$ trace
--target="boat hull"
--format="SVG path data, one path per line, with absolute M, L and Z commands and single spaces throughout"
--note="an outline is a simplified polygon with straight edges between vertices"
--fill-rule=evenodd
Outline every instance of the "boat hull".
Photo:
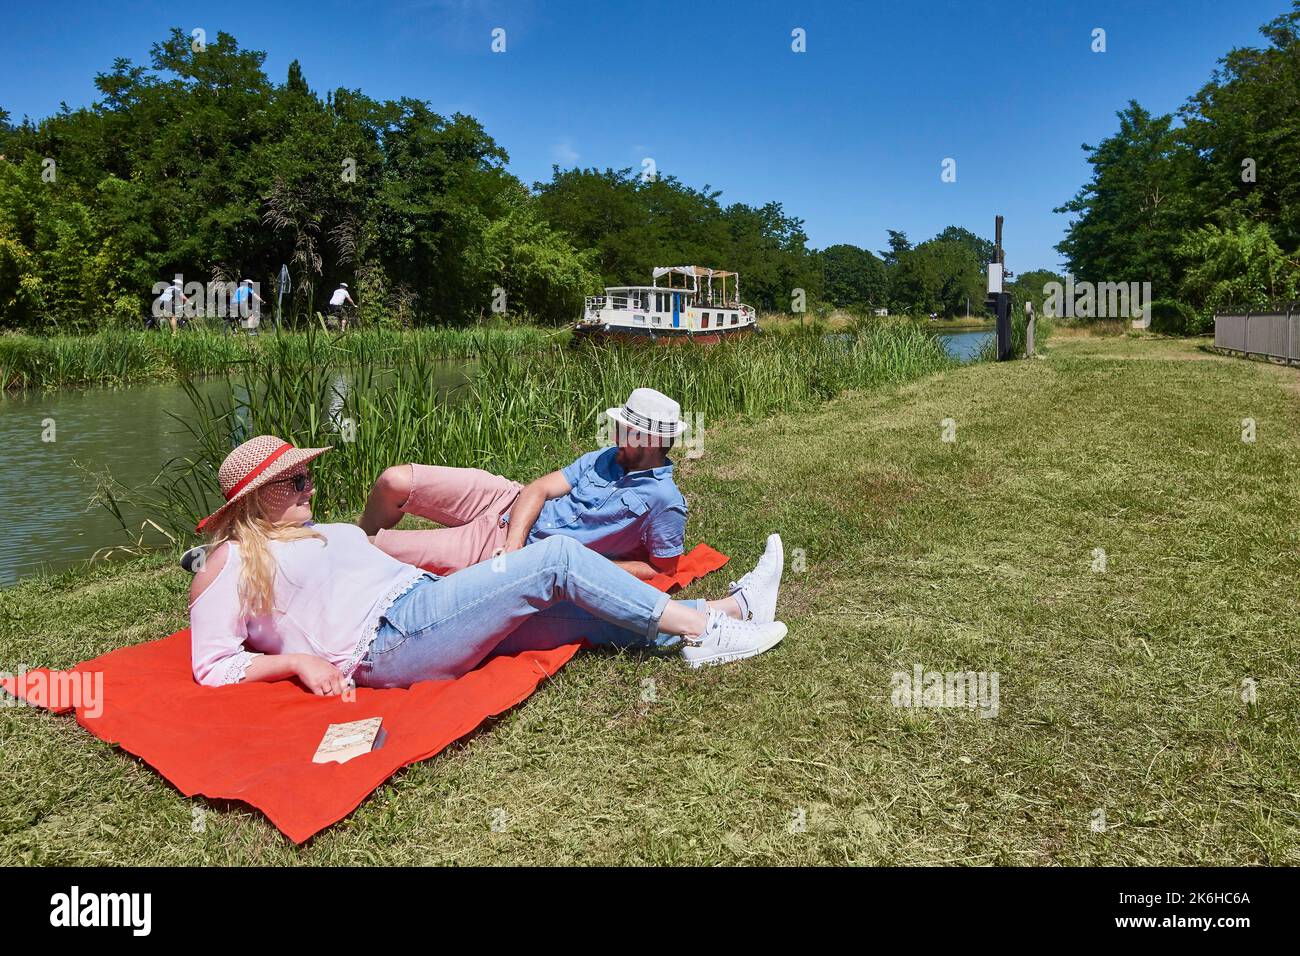
M 747 336 L 759 330 L 756 325 L 752 324 L 731 329 L 697 331 L 669 328 L 640 328 L 594 325 L 579 325 L 573 329 L 572 343 L 614 341 L 650 345 L 694 344 L 700 345 L 720 343 L 723 339 L 733 339 Z

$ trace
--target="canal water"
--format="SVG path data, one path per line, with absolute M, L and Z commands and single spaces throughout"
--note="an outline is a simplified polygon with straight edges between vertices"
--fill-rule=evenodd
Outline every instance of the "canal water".
M 64 568 L 92 555 L 99 548 L 126 543 L 126 539 L 108 510 L 89 504 L 95 485 L 90 472 L 109 471 L 115 478 L 132 485 L 150 481 L 168 460 L 193 450 L 188 434 L 172 415 L 186 415 L 191 403 L 176 384 L 145 384 L 124 388 L 34 390 L 0 396 L 0 446 L 3 450 L 3 467 L 0 471 L 0 513 L 3 517 L 3 532 L 0 536 L 0 587 L 43 568 Z
M 110 473 L 116 482 L 135 488 L 153 480 L 170 460 L 194 455 L 196 444 L 183 422 L 192 417 L 192 402 L 178 383 L 132 385 L 120 388 L 65 388 L 0 394 L 0 518 L 4 519 L 0 542 L 0 588 L 43 569 L 59 570 L 78 564 L 101 549 L 130 543 L 116 517 L 94 501 L 95 473 Z M 447 361 L 433 376 L 431 386 L 448 394 L 467 380 L 467 364 Z M 224 382 L 213 380 L 196 384 L 201 395 L 214 399 L 228 394 Z M 138 533 L 147 516 L 127 511 L 123 516 L 132 532 Z M 154 544 L 163 539 L 152 530 L 145 539 Z M 341 376 L 334 390 L 347 388 Z
M 994 332 L 986 330 L 973 330 L 939 334 L 939 338 L 950 355 L 959 361 L 965 362 L 974 360 L 979 354 L 984 345 L 993 338 Z
M 140 384 L 121 388 L 73 388 L 0 394 L 0 516 L 4 519 L 0 540 L 0 588 L 43 569 L 59 570 L 80 563 L 100 549 L 129 543 L 116 520 L 104 507 L 92 503 L 95 484 L 92 474 L 106 472 L 128 487 L 149 483 L 172 458 L 193 455 L 194 444 L 182 421 L 191 413 L 191 402 L 178 384 Z M 940 334 L 946 349 L 961 362 L 974 358 L 991 333 L 976 331 Z M 466 381 L 466 365 L 449 362 L 435 378 L 435 387 L 449 391 Z M 224 394 L 224 385 L 214 382 L 197 384 L 201 393 Z M 126 513 L 128 527 L 138 532 L 146 515 Z

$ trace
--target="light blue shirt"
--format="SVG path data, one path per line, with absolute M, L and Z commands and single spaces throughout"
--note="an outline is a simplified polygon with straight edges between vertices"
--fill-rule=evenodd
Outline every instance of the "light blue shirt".
M 561 533 L 610 558 L 634 558 L 646 555 L 664 559 L 683 554 L 688 504 L 673 481 L 671 460 L 657 468 L 627 473 L 617 463 L 615 446 L 586 453 L 561 471 L 571 488 L 567 495 L 545 501 L 528 539 L 528 544 Z

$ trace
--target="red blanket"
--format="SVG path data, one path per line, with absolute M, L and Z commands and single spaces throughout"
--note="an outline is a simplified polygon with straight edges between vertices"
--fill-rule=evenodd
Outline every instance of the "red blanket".
M 542 680 L 556 673 L 581 646 L 580 642 L 555 649 L 494 658 L 457 680 L 421 682 L 407 689 L 357 689 L 355 701 L 317 697 L 293 681 L 256 682 L 217 688 L 199 686 L 192 677 L 189 634 L 187 629 L 159 640 L 120 649 L 73 667 L 83 680 L 102 673 L 102 693 L 69 707 L 62 694 L 58 706 L 49 707 L 48 687 L 71 674 L 41 670 L 3 679 L 0 686 L 33 704 L 59 712 L 75 709 L 77 721 L 97 737 L 118 745 L 147 762 L 186 795 L 239 800 L 258 808 L 290 839 L 299 844 L 350 813 L 378 786 L 400 768 L 433 756 L 483 722 L 528 698 Z M 387 737 L 382 747 L 344 763 L 312 764 L 312 759 L 328 725 L 381 716 Z M 680 561 L 678 573 L 649 582 L 666 592 L 720 568 L 729 558 L 701 543 Z

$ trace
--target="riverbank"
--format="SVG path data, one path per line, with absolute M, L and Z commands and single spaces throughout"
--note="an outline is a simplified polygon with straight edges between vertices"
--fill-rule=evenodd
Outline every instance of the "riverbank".
M 230 334 L 208 329 L 185 330 L 173 336 L 170 332 L 108 331 L 87 335 L 50 336 L 0 335 L 0 391 L 70 386 L 117 385 L 150 381 L 167 381 L 214 374 L 239 367 L 260 355 L 299 354 L 317 341 L 327 341 L 332 352 L 368 359 L 422 353 L 441 359 L 469 358 L 489 349 L 525 350 L 567 341 L 567 331 L 530 326 L 502 326 L 452 328 L 388 329 L 357 329 L 341 335 L 315 330 L 277 332 L 272 329 L 254 335 Z
M 949 319 L 924 319 L 921 324 L 937 333 L 968 331 L 994 331 L 996 327 L 995 320 L 973 317 L 957 317 Z
M 755 336 L 704 347 L 646 348 L 593 344 L 582 347 L 483 351 L 471 374 L 451 395 L 429 388 L 443 361 L 433 354 L 402 353 L 400 362 L 379 369 L 374 362 L 317 345 L 293 355 L 257 356 L 235 375 L 207 381 L 209 392 L 195 403 L 187 425 L 204 438 L 191 463 L 178 462 L 139 494 L 123 493 L 179 541 L 192 532 L 196 503 L 208 511 L 218 503 L 213 491 L 206 502 L 196 502 L 195 488 L 216 488 L 216 471 L 229 449 L 250 434 L 276 434 L 302 447 L 334 446 L 335 451 L 315 464 L 317 515 L 348 518 L 363 507 L 373 479 L 388 465 L 413 458 L 453 466 L 482 468 L 523 481 L 563 465 L 596 444 L 604 410 L 621 404 L 634 388 L 648 384 L 675 398 L 694 431 L 683 442 L 678 458 L 709 439 L 714 424 L 740 414 L 755 419 L 810 410 L 846 390 L 882 387 L 949 367 L 953 362 L 937 339 L 908 324 L 864 323 L 833 337 L 811 330 Z
M 1300 461 L 1300 379 L 1295 370 L 1215 356 L 1191 341 L 1123 337 L 1053 340 L 1043 360 L 961 367 L 760 421 L 734 417 L 710 433 L 704 458 L 680 462 L 680 481 L 692 504 L 689 540 L 706 540 L 733 555 L 733 564 L 687 594 L 716 593 L 756 559 L 767 531 L 782 530 L 791 562 L 802 549 L 806 571 L 789 570 L 781 610 L 791 634 L 772 654 L 733 666 L 692 673 L 672 659 L 582 654 L 529 701 L 451 751 L 403 771 L 348 818 L 302 848 L 291 847 L 252 809 L 187 800 L 136 760 L 92 738 L 67 717 L 0 707 L 0 857 L 14 862 L 77 864 L 635 863 L 1090 864 L 1300 864 L 1298 664 L 1290 595 L 1300 586 L 1291 518 L 1300 502 L 1293 476 Z M 0 668 L 20 662 L 62 665 L 183 627 L 187 576 L 168 559 L 150 558 L 35 580 L 0 592 Z M 972 670 L 999 675 L 998 712 L 892 707 L 894 674 Z M 193 806 L 208 807 L 202 833 L 191 828 Z M 1255 442 L 1241 441 L 1243 418 L 1255 420 Z M 502 809 L 509 826 L 490 832 Z
M 0 334 L 0 393 L 63 387 L 114 386 L 205 377 L 240 368 L 261 355 L 299 356 L 315 341 L 327 341 L 333 353 L 388 365 L 397 355 L 424 354 L 437 359 L 468 359 L 490 350 L 526 351 L 569 342 L 569 329 L 505 324 L 480 326 L 422 328 L 413 330 L 361 329 L 340 335 L 315 329 L 278 332 L 270 328 L 256 335 L 232 334 L 209 328 L 186 330 L 174 335 L 166 331 L 107 331 L 86 335 L 35 336 L 23 334 Z M 861 324 L 862 318 L 838 310 L 822 320 L 785 314 L 765 315 L 760 324 L 766 329 L 781 334 L 800 333 L 811 327 L 839 333 Z M 988 322 L 956 320 L 916 321 L 916 325 L 937 333 L 992 330 Z M 912 321 L 902 317 L 884 320 L 885 324 Z
M 958 353 L 953 337 L 935 340 L 910 327 L 875 325 L 859 334 L 841 333 L 831 340 L 808 330 L 753 337 L 728 348 L 643 349 L 491 348 L 472 359 L 444 358 L 433 350 L 344 352 L 330 335 L 266 353 L 252 351 L 238 369 L 188 381 L 15 391 L 0 396 L 0 446 L 8 449 L 0 482 L 0 506 L 10 533 L 0 541 L 0 588 L 41 570 L 71 568 L 101 549 L 121 547 L 129 538 L 154 546 L 167 544 L 159 524 L 178 541 L 192 536 L 196 488 L 215 487 L 214 471 L 240 427 L 286 435 L 306 444 L 337 444 L 318 509 L 345 515 L 359 507 L 375 474 L 394 461 L 413 457 L 525 475 L 594 441 L 595 412 L 622 401 L 633 386 L 650 382 L 679 397 L 689 411 L 712 420 L 740 412 L 756 416 L 814 406 L 839 391 L 922 375 L 947 364 L 940 349 Z M 117 511 L 86 505 L 98 487 L 115 500 Z M 201 472 L 191 477 L 188 462 L 198 460 Z
M 830 331 L 840 331 L 861 321 L 862 317 L 846 311 L 836 309 L 821 319 L 810 314 L 776 313 L 765 313 L 760 316 L 759 326 L 763 328 L 778 331 L 796 327 L 818 324 Z M 910 322 L 936 333 L 975 331 L 992 331 L 996 328 L 993 320 L 976 316 L 932 319 L 926 316 L 895 315 L 881 318 L 885 322 Z

